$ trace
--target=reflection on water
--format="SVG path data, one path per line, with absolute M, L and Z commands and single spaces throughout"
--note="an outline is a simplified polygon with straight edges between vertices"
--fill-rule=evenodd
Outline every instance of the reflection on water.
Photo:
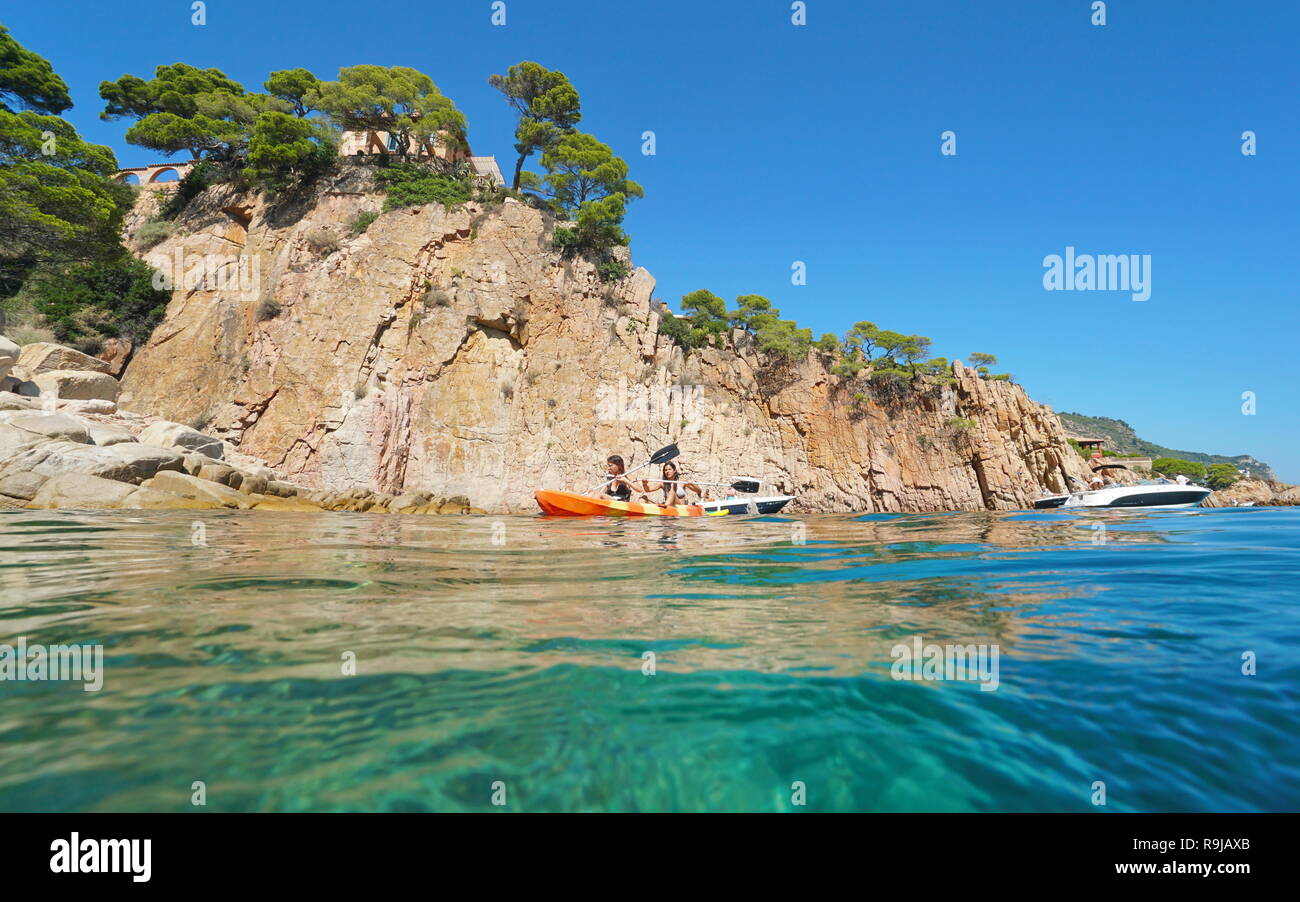
M 69 683 L 0 681 L 0 810 L 189 810 L 192 781 L 206 782 L 209 810 L 487 810 L 494 780 L 507 783 L 510 810 L 789 810 L 792 781 L 807 785 L 809 810 L 1090 810 L 1091 783 L 1106 781 L 1110 810 L 1293 809 L 1300 801 L 1296 578 L 1300 570 L 1300 510 L 1226 509 L 1211 511 L 892 515 L 618 520 L 209 512 L 0 512 L 0 642 L 103 644 L 106 685 L 95 694 Z M 958 682 L 892 681 L 890 650 L 919 634 L 928 643 L 989 644 L 1001 649 L 1001 681 L 996 693 Z M 1259 674 L 1241 675 L 1242 652 L 1258 656 Z

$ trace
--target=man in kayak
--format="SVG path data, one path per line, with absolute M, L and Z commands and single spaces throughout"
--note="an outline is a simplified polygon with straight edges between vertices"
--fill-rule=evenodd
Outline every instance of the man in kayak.
M 607 457 L 607 473 L 612 477 L 605 490 L 605 494 L 612 496 L 617 500 L 626 502 L 631 500 L 633 489 L 632 484 L 622 476 L 626 469 L 622 457 L 615 454 Z

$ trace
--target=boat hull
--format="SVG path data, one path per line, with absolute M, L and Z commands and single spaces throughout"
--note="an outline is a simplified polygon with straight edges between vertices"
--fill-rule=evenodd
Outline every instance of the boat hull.
M 1176 509 L 1197 507 L 1211 494 L 1211 490 L 1197 486 L 1167 485 L 1156 486 L 1140 485 L 1114 486 L 1096 490 L 1049 496 L 1034 501 L 1034 510 L 1091 508 L 1120 509 Z
M 543 513 L 556 516 L 628 516 L 681 517 L 770 514 L 778 512 L 794 498 L 790 496 L 766 496 L 749 499 L 734 498 L 691 505 L 665 505 L 592 497 L 564 491 L 539 490 L 534 494 Z

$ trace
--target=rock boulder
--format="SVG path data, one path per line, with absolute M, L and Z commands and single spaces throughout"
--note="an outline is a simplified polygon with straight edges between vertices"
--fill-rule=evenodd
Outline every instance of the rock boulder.
M 146 444 L 177 448 L 200 453 L 210 458 L 220 460 L 224 455 L 224 446 L 221 441 L 182 424 L 160 420 L 148 426 L 139 434 L 139 441 Z
M 23 346 L 17 363 L 29 372 L 29 378 L 48 372 L 63 370 L 70 370 L 94 372 L 112 375 L 112 364 L 71 348 L 51 343 L 39 342 Z
M 42 394 L 49 392 L 57 398 L 81 401 L 115 401 L 119 392 L 119 383 L 111 376 L 99 371 L 66 370 L 53 370 L 37 373 L 32 379 Z
M 18 362 L 21 352 L 21 348 L 5 336 L 0 336 L 0 380 L 7 378 L 12 368 Z
M 36 493 L 31 502 L 33 508 L 63 508 L 96 509 L 119 508 L 136 489 L 132 485 L 84 473 L 62 473 L 47 480 Z

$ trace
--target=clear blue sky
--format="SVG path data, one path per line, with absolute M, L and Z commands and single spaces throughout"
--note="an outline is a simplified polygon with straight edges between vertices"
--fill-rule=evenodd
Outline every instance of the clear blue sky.
M 930 335 L 936 354 L 960 358 L 975 350 L 995 353 L 1035 399 L 1066 410 L 1125 419 L 1145 438 L 1180 449 L 1257 455 L 1289 481 L 1300 481 L 1300 406 L 1295 399 L 1300 161 L 1297 90 L 1300 85 L 1300 8 L 1293 0 L 1214 2 L 1114 0 L 1105 27 L 1092 26 L 1089 0 L 913 0 L 901 4 L 808 0 L 807 26 L 792 26 L 789 0 L 682 3 L 507 0 L 507 25 L 492 26 L 489 0 L 354 2 L 209 0 L 206 27 L 191 26 L 189 0 L 136 2 L 6 3 L 0 17 L 20 42 L 48 57 L 71 86 L 76 106 L 67 116 L 87 137 L 113 146 L 124 165 L 155 161 L 158 155 L 123 143 L 124 123 L 99 122 L 98 82 L 177 61 L 220 68 L 254 90 L 271 70 L 305 66 L 324 78 L 357 63 L 413 66 L 428 73 L 468 116 L 473 149 L 511 166 L 513 117 L 486 77 L 526 58 L 566 72 L 582 94 L 585 128 L 616 148 L 647 192 L 627 217 L 634 258 L 659 278 L 657 294 L 675 306 L 682 294 L 703 286 L 725 297 L 761 293 L 819 336 L 867 318 L 886 328 Z M 1152 297 L 1135 303 L 1127 293 L 1046 292 L 1042 258 L 1069 245 L 1081 253 L 1151 254 Z M 1242 156 L 1240 134 L 1249 128 L 1258 134 L 1258 155 Z M 789 268 L 796 259 L 807 264 L 807 285 L 792 286 Z M 939 154 L 943 130 L 957 133 L 957 156 Z M 657 155 L 641 155 L 641 133 L 656 132 Z M 1244 391 L 1256 392 L 1257 415 L 1240 413 Z

